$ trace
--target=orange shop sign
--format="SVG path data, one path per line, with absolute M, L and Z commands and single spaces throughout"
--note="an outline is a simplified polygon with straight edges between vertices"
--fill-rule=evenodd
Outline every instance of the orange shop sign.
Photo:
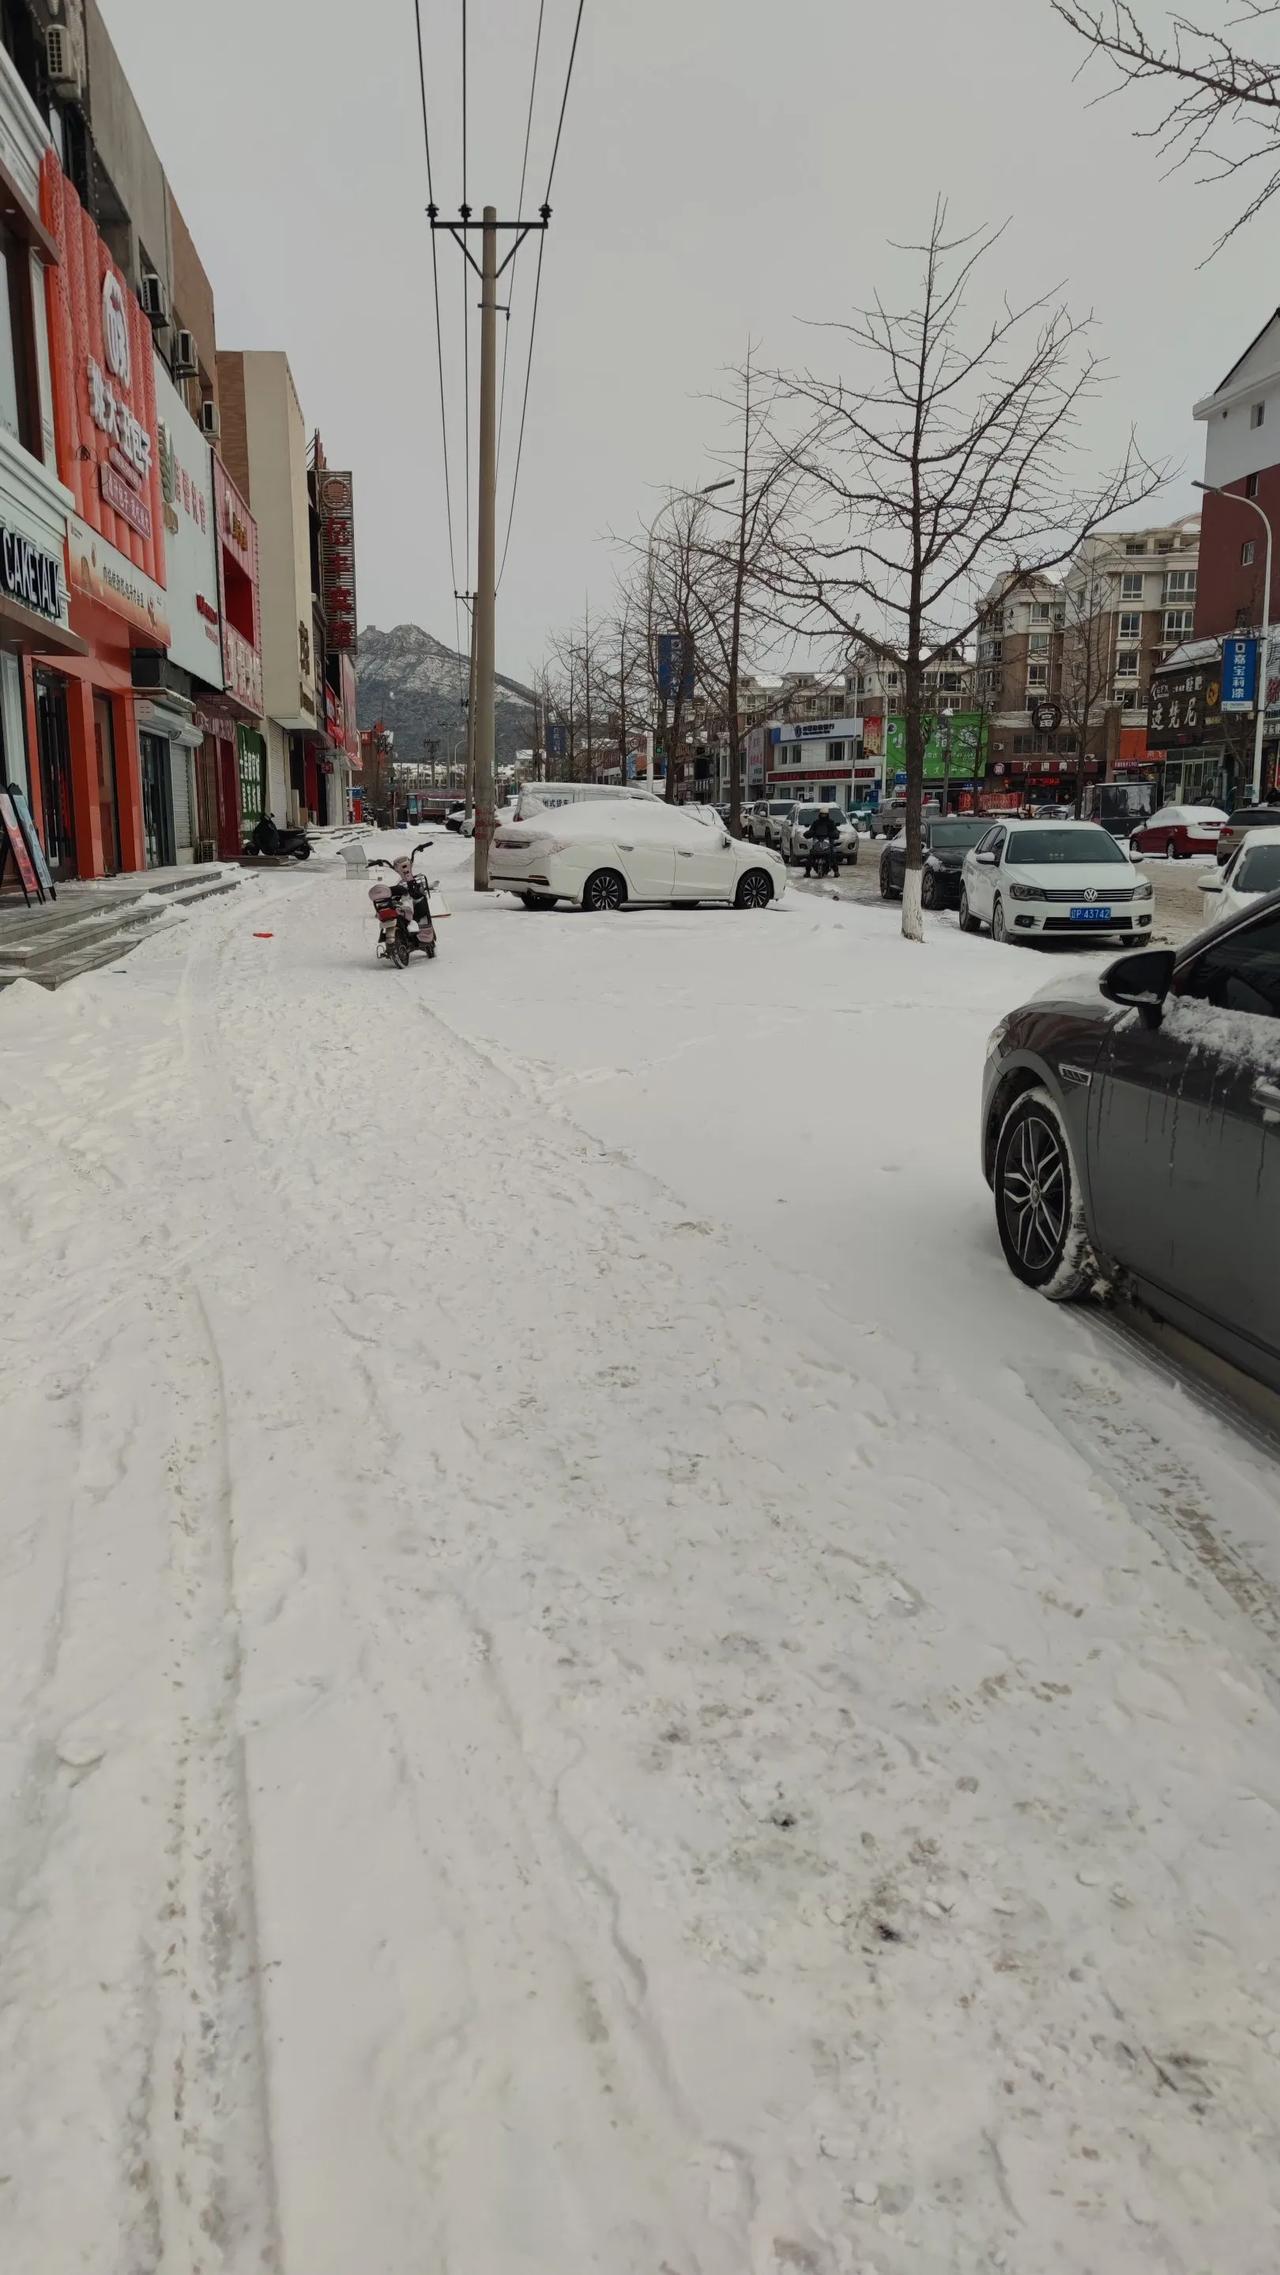
M 41 214 L 60 251 L 60 263 L 46 274 L 58 471 L 74 494 L 77 518 L 153 588 L 164 588 L 166 577 L 153 347 L 150 327 L 137 301 L 52 151 L 41 168 Z M 72 585 L 87 590 L 76 574 L 77 548 L 71 547 Z

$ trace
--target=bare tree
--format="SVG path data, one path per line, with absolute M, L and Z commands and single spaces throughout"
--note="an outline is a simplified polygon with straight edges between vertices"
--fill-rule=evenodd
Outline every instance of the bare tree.
M 1105 741 L 1105 718 L 1116 662 L 1113 646 L 1114 620 L 1107 606 L 1112 582 L 1099 564 L 1094 548 L 1086 547 L 1077 573 L 1064 584 L 1059 707 L 1076 749 L 1075 815 L 1079 818 L 1083 809 L 1086 758 L 1101 736 Z
M 1127 0 L 1109 0 L 1101 7 L 1076 0 L 1050 0 L 1055 13 L 1120 75 L 1108 94 L 1125 85 L 1156 84 L 1164 109 L 1147 133 L 1170 161 L 1170 171 L 1201 158 L 1206 163 L 1205 182 L 1246 176 L 1246 203 L 1212 248 L 1215 253 L 1280 191 L 1280 61 L 1243 53 L 1227 35 L 1245 23 L 1259 24 L 1280 14 L 1273 0 L 1235 0 L 1222 30 L 1211 29 L 1175 12 L 1163 41 L 1148 36 Z M 1241 129 L 1254 132 L 1249 146 L 1240 146 Z M 1218 142 L 1221 134 L 1229 135 L 1232 148 Z
M 803 542 L 789 542 L 777 589 L 797 621 L 838 641 L 841 654 L 858 642 L 902 675 L 906 747 L 907 803 L 903 932 L 921 941 L 921 818 L 926 671 L 970 639 L 984 610 L 983 592 L 997 570 L 1045 570 L 1064 562 L 1094 529 L 1159 486 L 1164 476 L 1131 446 L 1122 466 L 1097 483 L 1074 484 L 1069 464 L 1080 413 L 1098 380 L 1098 363 L 1085 344 L 1086 328 L 1047 298 L 1016 306 L 1004 299 L 990 318 L 972 320 L 967 303 L 976 272 L 1002 233 L 948 237 L 945 203 L 938 201 L 926 243 L 899 249 L 918 253 L 922 266 L 919 303 L 897 314 L 879 299 L 833 330 L 859 366 L 852 377 L 823 378 L 810 373 L 779 380 L 807 427 L 793 449 L 807 482 L 811 524 Z
M 706 629 L 709 599 L 706 563 L 713 550 L 709 542 L 709 507 L 702 495 L 672 490 L 646 536 L 645 578 L 651 682 L 656 696 L 655 733 L 665 761 L 665 798 L 675 802 L 684 748 L 686 719 L 694 700 L 699 660 L 698 633 Z
M 646 701 L 647 667 L 643 593 L 623 585 L 615 610 L 604 628 L 602 667 L 607 688 L 606 703 L 608 737 L 616 750 L 622 779 L 625 783 L 627 763 L 635 736 L 649 715 Z

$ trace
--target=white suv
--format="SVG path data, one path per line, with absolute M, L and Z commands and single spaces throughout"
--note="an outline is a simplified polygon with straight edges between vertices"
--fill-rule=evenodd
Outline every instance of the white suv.
M 842 862 L 853 864 L 857 862 L 859 833 L 856 826 L 837 804 L 822 805 L 803 804 L 794 806 L 781 820 L 777 842 L 784 859 L 792 863 L 804 860 L 809 849 L 808 830 L 817 814 L 828 814 L 837 825 L 839 851 Z
M 795 801 L 787 799 L 775 800 L 758 800 L 750 806 L 744 818 L 744 832 L 754 843 L 778 845 L 777 830 L 779 822 L 792 811 Z
M 965 855 L 959 906 L 960 929 L 975 933 L 986 923 L 994 940 L 1015 944 L 1042 938 L 1096 934 L 1130 947 L 1151 936 L 1153 885 L 1134 868 L 1127 851 L 1101 824 L 1083 821 L 1010 820 L 997 822 Z

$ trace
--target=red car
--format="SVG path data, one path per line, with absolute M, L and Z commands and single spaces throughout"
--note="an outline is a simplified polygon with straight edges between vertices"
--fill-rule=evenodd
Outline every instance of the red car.
M 1188 858 L 1197 854 L 1215 854 L 1227 816 L 1221 809 L 1205 806 L 1170 805 L 1160 809 L 1132 831 L 1130 842 L 1133 850 L 1142 855 L 1162 855 L 1172 858 Z

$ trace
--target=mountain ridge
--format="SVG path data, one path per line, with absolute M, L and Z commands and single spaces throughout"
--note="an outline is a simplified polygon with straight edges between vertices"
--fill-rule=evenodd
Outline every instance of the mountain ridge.
M 397 757 L 411 760 L 422 758 L 427 741 L 436 741 L 440 758 L 447 759 L 465 731 L 465 697 L 470 659 L 414 623 L 404 623 L 385 631 L 373 624 L 360 632 L 356 661 L 359 725 L 370 728 L 380 719 L 394 731 Z M 530 747 L 534 736 L 534 692 L 510 675 L 495 673 L 495 756 L 508 763 L 518 749 Z

